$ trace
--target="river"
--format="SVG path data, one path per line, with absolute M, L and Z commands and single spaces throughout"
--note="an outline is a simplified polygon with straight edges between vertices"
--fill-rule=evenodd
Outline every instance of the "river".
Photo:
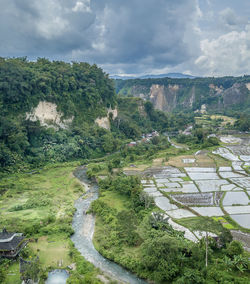
M 87 260 L 103 271 L 103 272 L 108 275 L 113 279 L 125 283 L 137 284 L 138 283 L 147 283 L 134 275 L 115 263 L 103 257 L 94 247 L 92 240 L 94 232 L 95 224 L 95 217 L 91 214 L 84 214 L 89 209 L 91 202 L 98 198 L 98 185 L 90 183 L 86 175 L 86 167 L 79 167 L 73 174 L 79 179 L 86 189 L 86 193 L 80 198 L 75 202 L 76 211 L 73 219 L 72 226 L 75 232 L 71 238 L 75 246 L 86 260 Z

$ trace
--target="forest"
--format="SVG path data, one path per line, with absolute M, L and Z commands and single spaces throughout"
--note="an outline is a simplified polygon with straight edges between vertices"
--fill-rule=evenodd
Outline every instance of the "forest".
M 43 165 L 49 162 L 62 162 L 77 159 L 87 159 L 101 156 L 107 153 L 118 150 L 122 145 L 126 144 L 126 139 L 138 139 L 142 134 L 153 130 L 164 131 L 168 129 L 180 129 L 193 120 L 192 115 L 181 115 L 177 117 L 154 110 L 151 103 L 136 99 L 119 98 L 115 93 L 113 81 L 98 66 L 85 63 L 67 63 L 59 61 L 51 61 L 39 57 L 36 62 L 31 62 L 24 58 L 14 58 L 8 59 L 0 58 L 0 171 L 13 171 Z M 35 108 L 41 100 L 57 104 L 57 110 L 63 113 L 63 118 L 74 117 L 71 126 L 66 129 L 58 129 L 41 126 L 39 122 L 26 119 L 26 113 L 31 112 Z M 108 107 L 118 108 L 118 116 L 115 120 L 111 119 L 111 131 L 98 127 L 93 121 L 98 117 L 106 116 Z

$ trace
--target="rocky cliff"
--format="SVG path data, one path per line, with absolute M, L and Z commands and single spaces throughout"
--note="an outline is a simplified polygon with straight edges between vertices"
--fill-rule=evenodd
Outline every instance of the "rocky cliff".
M 161 79 L 129 80 L 121 81 L 116 79 L 116 90 L 121 95 L 126 95 L 143 98 L 143 99 L 151 101 L 156 109 L 168 112 L 176 110 L 200 110 L 202 106 L 209 110 L 238 109 L 246 109 L 250 107 L 250 76 L 245 76 L 236 78 L 232 77 L 214 78 L 181 79 L 175 79 L 165 78 Z

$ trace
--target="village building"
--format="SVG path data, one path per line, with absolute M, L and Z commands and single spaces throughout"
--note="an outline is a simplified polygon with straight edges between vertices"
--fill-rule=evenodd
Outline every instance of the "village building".
M 133 147 L 137 145 L 138 144 L 134 141 L 130 142 L 128 145 L 129 147 Z
M 27 243 L 24 236 L 20 233 L 17 233 L 9 232 L 4 228 L 2 232 L 0 234 L 0 257 L 13 258 L 14 258 L 18 255 L 21 250 Z

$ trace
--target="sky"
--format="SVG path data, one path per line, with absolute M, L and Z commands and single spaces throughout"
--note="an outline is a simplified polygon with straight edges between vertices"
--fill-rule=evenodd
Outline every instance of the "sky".
M 44 57 L 52 60 L 75 61 L 81 61 L 95 63 L 108 73 L 113 74 L 129 75 L 158 74 L 173 72 L 178 72 L 200 76 L 222 76 L 229 75 L 238 76 L 250 73 L 250 0 L 90 0 L 0 0 L 0 57 L 14 57 L 27 56 L 29 60 L 34 60 L 38 57 Z

